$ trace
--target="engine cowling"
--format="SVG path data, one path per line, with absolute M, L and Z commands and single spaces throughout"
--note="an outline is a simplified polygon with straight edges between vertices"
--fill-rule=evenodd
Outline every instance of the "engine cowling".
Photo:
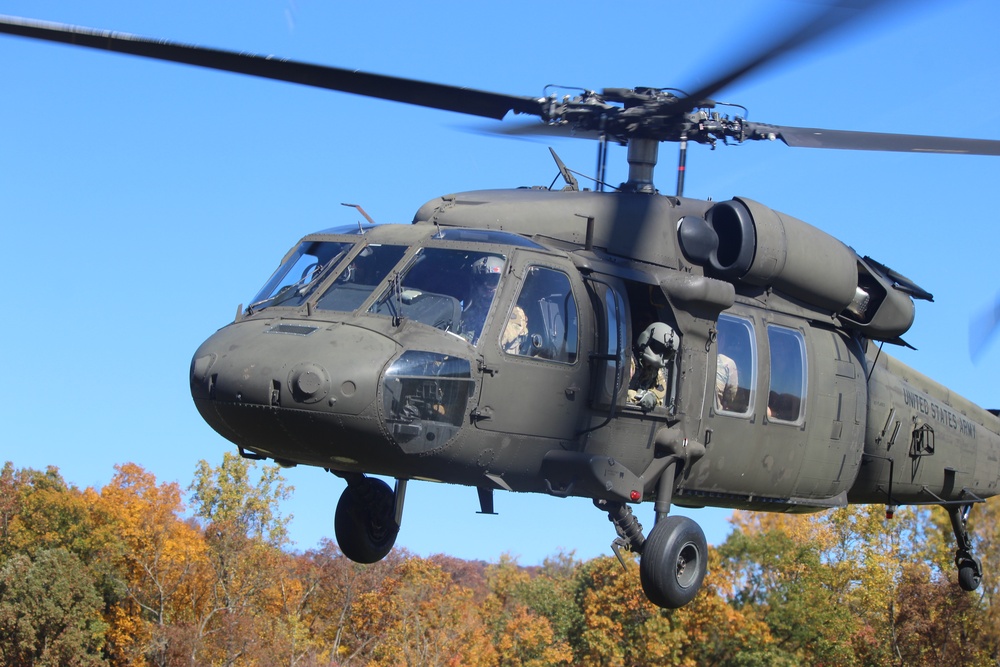
M 773 288 L 803 302 L 838 315 L 845 325 L 861 330 L 868 337 L 881 340 L 893 340 L 909 329 L 915 316 L 911 289 L 899 289 L 891 271 L 876 262 L 859 257 L 856 252 L 842 242 L 811 225 L 746 198 L 736 198 L 713 205 L 702 218 L 688 216 L 681 220 L 678 230 L 679 244 L 689 259 L 704 266 L 706 274 L 734 283 Z

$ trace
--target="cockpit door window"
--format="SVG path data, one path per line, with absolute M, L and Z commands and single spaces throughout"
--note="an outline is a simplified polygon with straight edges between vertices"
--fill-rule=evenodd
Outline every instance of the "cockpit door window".
M 578 312 L 568 276 L 561 271 L 539 266 L 529 266 L 518 297 L 508 314 L 508 318 L 501 331 L 500 346 L 504 352 L 511 355 L 524 356 L 564 363 L 575 363 L 578 355 Z

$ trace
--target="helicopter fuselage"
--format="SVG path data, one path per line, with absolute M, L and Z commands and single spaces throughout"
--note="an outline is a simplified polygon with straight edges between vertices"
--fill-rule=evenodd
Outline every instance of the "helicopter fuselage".
M 527 190 L 472 192 L 433 200 L 419 210 L 412 225 L 382 225 L 312 234 L 293 249 L 249 308 L 198 348 L 191 365 L 192 394 L 203 418 L 245 454 L 351 474 L 366 473 L 506 490 L 580 496 L 632 503 L 671 494 L 673 504 L 810 512 L 853 502 L 896 504 L 970 502 L 995 494 L 1000 471 L 1000 420 L 884 354 L 878 356 L 874 340 L 896 341 L 912 321 L 912 296 L 920 288 L 812 227 L 746 199 L 716 203 L 663 196 Z M 675 332 L 678 343 L 643 387 L 636 339 L 654 321 Z M 479 298 L 477 268 L 492 266 L 489 302 Z M 658 486 L 664 468 L 677 463 L 671 490 Z

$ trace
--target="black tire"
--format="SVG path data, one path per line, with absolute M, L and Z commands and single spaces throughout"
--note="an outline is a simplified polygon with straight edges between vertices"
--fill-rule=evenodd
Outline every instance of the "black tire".
M 353 561 L 367 564 L 377 562 L 386 556 L 394 545 L 399 529 L 395 521 L 395 496 L 393 491 L 383 480 L 365 477 L 364 482 L 348 486 L 341 495 L 336 509 L 334 527 L 338 544 L 342 553 Z
M 958 577 L 960 587 L 966 591 L 974 591 L 979 587 L 982 577 L 981 569 L 976 562 L 969 560 L 964 560 L 959 564 Z
M 643 546 L 640 564 L 640 580 L 647 598 L 655 605 L 671 609 L 682 607 L 693 599 L 700 589 L 707 570 L 707 544 L 703 531 L 697 523 L 686 517 L 669 515 L 654 526 Z

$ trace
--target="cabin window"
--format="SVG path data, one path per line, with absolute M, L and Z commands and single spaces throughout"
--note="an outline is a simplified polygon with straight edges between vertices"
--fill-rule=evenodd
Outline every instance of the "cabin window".
M 806 362 L 804 338 L 800 331 L 770 324 L 767 329 L 770 352 L 770 381 L 767 412 L 769 421 L 797 422 L 801 420 L 804 408 L 806 383 Z
M 568 276 L 563 272 L 541 266 L 530 266 L 527 270 L 519 295 L 500 328 L 500 347 L 505 353 L 517 356 L 525 356 L 571 364 L 576 362 L 578 354 L 578 312 Z
M 752 411 L 756 366 L 753 324 L 749 320 L 729 315 L 720 315 L 717 325 L 717 367 L 715 391 L 715 408 L 717 412 L 728 414 L 747 415 Z

